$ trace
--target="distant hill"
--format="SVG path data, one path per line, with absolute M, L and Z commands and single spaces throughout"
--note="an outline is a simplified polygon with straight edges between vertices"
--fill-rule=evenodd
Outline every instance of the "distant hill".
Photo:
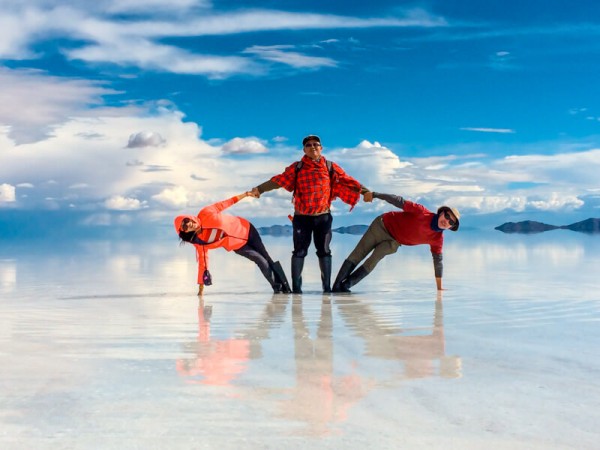
M 580 232 L 589 233 L 600 233 L 600 218 L 590 218 L 583 221 L 578 222 L 573 224 L 561 227 L 562 228 Z
M 261 227 L 257 228 L 261 235 L 266 235 L 281 236 L 292 235 L 293 231 L 292 225 L 273 225 L 266 227 Z M 368 229 L 368 225 L 353 225 L 349 226 L 341 227 L 331 230 L 341 234 L 345 234 L 362 235 Z
M 292 235 L 293 229 L 291 225 L 273 225 L 268 227 L 261 227 L 257 228 L 257 229 L 261 235 L 270 235 L 279 236 L 288 235 Z
M 596 218 L 590 218 L 583 221 L 563 226 L 556 226 L 534 221 L 510 222 L 505 223 L 495 228 L 497 230 L 507 233 L 516 233 L 529 234 L 538 233 L 551 230 L 560 229 L 568 229 L 574 231 L 592 234 L 600 234 L 600 219 Z
M 537 233 L 552 230 L 560 228 L 556 226 L 534 221 L 524 221 L 520 222 L 508 222 L 494 228 L 497 230 L 501 231 L 505 233 L 527 233 L 525 234 Z
M 341 233 L 339 234 L 344 234 L 361 235 L 365 233 L 368 228 L 368 225 L 352 225 L 350 226 L 341 227 L 331 230 L 334 232 Z

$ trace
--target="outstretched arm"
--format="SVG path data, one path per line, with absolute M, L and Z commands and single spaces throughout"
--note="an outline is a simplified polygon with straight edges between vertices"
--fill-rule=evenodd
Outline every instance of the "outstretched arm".
M 254 197 L 256 197 L 255 196 L 252 191 L 247 191 L 243 193 L 236 196 L 235 197 L 237 202 L 249 196 Z
M 217 214 L 235 204 L 244 198 L 248 196 L 253 196 L 252 191 L 248 191 L 241 194 L 234 196 L 230 198 L 206 207 L 199 212 L 201 213 Z
M 269 180 L 255 187 L 250 191 L 252 196 L 256 198 L 259 198 L 262 193 L 277 189 L 281 187 L 280 185 L 275 182 L 271 180 Z
M 365 202 L 371 202 L 373 198 L 381 199 L 401 209 L 405 208 L 404 207 L 404 201 L 403 197 L 397 195 L 380 193 L 374 192 L 368 192 L 363 194 Z

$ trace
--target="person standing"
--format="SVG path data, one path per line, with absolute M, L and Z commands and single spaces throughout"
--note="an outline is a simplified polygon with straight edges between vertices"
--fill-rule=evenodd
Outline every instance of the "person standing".
M 228 251 L 233 251 L 241 256 L 248 258 L 256 264 L 273 289 L 274 293 L 291 293 L 289 285 L 284 272 L 279 262 L 274 262 L 268 253 L 256 228 L 247 220 L 241 217 L 224 214 L 221 212 L 230 207 L 242 199 L 252 195 L 249 191 L 201 209 L 197 216 L 185 215 L 177 216 L 174 221 L 175 229 L 182 241 L 193 244 L 197 250 L 198 270 L 198 295 L 202 295 L 206 285 L 211 285 L 212 281 L 208 267 L 208 251 L 217 248 L 223 248 Z
M 301 160 L 293 163 L 286 168 L 284 172 L 253 188 L 251 192 L 257 197 L 264 193 L 281 187 L 293 193 L 294 213 L 293 220 L 293 251 L 291 262 L 292 292 L 302 294 L 302 275 L 304 260 L 313 237 L 320 268 L 323 292 L 328 293 L 332 291 L 330 285 L 332 261 L 330 246 L 332 235 L 332 216 L 330 210 L 332 201 L 337 198 L 354 207 L 360 198 L 360 194 L 370 192 L 355 179 L 346 174 L 341 167 L 322 156 L 322 146 L 320 138 L 315 135 L 307 135 L 302 142 L 304 154 Z
M 364 202 L 371 202 L 373 198 L 381 199 L 403 210 L 384 213 L 376 218 L 371 224 L 355 248 L 343 263 L 334 283 L 333 292 L 350 292 L 350 288 L 366 277 L 385 256 L 395 253 L 400 245 L 415 245 L 428 244 L 432 254 L 437 291 L 443 290 L 442 283 L 443 265 L 442 261 L 443 231 L 449 229 L 453 231 L 458 231 L 460 215 L 457 209 L 446 206 L 441 206 L 436 213 L 430 211 L 422 205 L 406 200 L 400 196 L 371 192 L 364 195 Z M 365 262 L 355 271 L 356 266 L 366 257 Z

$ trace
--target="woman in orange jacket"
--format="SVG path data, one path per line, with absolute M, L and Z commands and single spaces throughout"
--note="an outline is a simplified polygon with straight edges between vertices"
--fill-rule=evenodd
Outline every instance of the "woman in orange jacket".
M 208 250 L 221 247 L 228 251 L 232 251 L 254 262 L 272 287 L 275 293 L 290 293 L 291 291 L 280 263 L 272 260 L 268 253 L 256 228 L 248 221 L 241 217 L 222 214 L 221 212 L 247 196 L 251 196 L 250 191 L 200 209 L 198 216 L 184 215 L 177 216 L 174 221 L 175 229 L 182 241 L 192 243 L 196 249 L 198 264 L 198 282 L 199 286 L 198 295 L 202 295 L 205 285 L 211 285 L 212 281 L 208 269 Z

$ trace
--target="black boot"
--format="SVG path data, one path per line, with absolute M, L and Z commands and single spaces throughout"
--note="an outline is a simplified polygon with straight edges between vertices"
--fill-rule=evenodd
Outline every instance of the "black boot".
M 330 284 L 331 280 L 332 260 L 332 256 L 327 256 L 319 258 L 319 264 L 321 272 L 322 285 L 323 289 L 323 293 L 331 293 L 331 288 Z
M 342 292 L 351 292 L 349 288 L 359 283 L 362 279 L 366 277 L 369 273 L 364 266 L 361 266 L 341 283 L 341 288 Z
M 335 294 L 335 292 L 342 292 L 342 283 L 354 269 L 357 265 L 353 263 L 350 260 L 346 259 L 343 263 L 338 273 L 333 286 L 332 290 Z
M 272 262 L 271 269 L 272 269 L 278 284 L 280 284 L 280 291 L 284 293 L 290 293 L 292 292 L 290 288 L 289 284 L 283 269 L 279 261 Z M 275 291 L 275 286 L 274 289 Z
M 296 294 L 301 294 L 302 292 L 301 285 L 302 287 L 302 273 L 304 262 L 304 257 L 298 257 L 292 256 L 291 261 L 292 292 Z

